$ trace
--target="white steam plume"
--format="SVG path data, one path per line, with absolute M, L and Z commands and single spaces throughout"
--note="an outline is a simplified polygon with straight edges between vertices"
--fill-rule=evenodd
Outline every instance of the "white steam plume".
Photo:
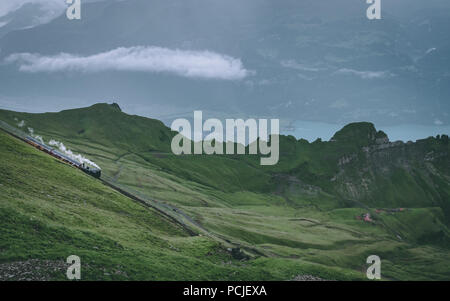
M 42 143 L 43 144 L 45 144 L 43 139 L 42 136 L 36 135 L 34 133 L 34 129 L 30 127 L 28 127 L 28 132 L 29 130 L 30 136 L 31 136 L 35 139 Z
M 58 147 L 59 150 L 72 159 L 77 161 L 83 164 L 84 163 L 92 166 L 96 168 L 101 169 L 97 164 L 90 160 L 79 154 L 75 154 L 69 149 L 61 142 L 52 139 L 49 141 L 49 145 Z

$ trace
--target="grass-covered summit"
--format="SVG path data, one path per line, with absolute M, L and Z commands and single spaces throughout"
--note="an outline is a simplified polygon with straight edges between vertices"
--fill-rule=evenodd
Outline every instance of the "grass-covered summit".
M 14 112 L 2 111 L 2 120 L 14 125 L 18 123 L 14 118 L 25 121 L 24 129 L 30 127 L 35 129 L 38 133 L 40 129 L 47 131 L 49 135 L 54 134 L 61 135 L 68 138 L 72 138 L 95 142 L 105 146 L 114 146 L 126 150 L 144 151 L 155 150 L 170 151 L 170 141 L 173 136 L 173 134 L 161 121 L 123 113 L 118 104 L 99 103 L 86 108 L 65 110 L 58 113 L 32 114 L 15 114 Z
M 360 146 L 367 146 L 375 144 L 380 144 L 388 142 L 389 140 L 386 134 L 382 131 L 377 131 L 372 123 L 364 122 L 357 123 L 353 123 L 349 124 L 344 127 L 339 131 L 335 133 L 331 140 L 341 143 L 354 144 Z

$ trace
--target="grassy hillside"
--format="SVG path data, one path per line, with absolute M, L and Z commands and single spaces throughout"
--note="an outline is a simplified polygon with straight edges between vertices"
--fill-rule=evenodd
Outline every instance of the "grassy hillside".
M 25 120 L 24 129 L 29 127 L 39 130 L 45 130 L 45 134 L 50 135 L 62 136 L 72 139 L 81 139 L 87 142 L 94 142 L 106 147 L 115 147 L 124 151 L 134 151 L 141 152 L 157 150 L 164 151 L 170 151 L 170 142 L 174 134 L 160 121 L 137 116 L 133 116 L 122 113 L 120 107 L 116 104 L 109 105 L 105 104 L 97 104 L 88 108 L 67 110 L 58 113 L 32 114 L 23 113 L 19 114 L 8 111 L 2 111 L 1 115 L 3 121 L 12 124 L 17 125 L 21 120 Z
M 78 216 L 77 226 L 85 221 L 94 228 L 73 229 L 73 236 L 88 231 L 117 242 L 128 252 L 126 266 L 133 269 L 127 276 L 141 279 L 292 279 L 295 275 L 308 273 L 330 279 L 364 279 L 367 255 L 378 254 L 383 260 L 383 276 L 387 279 L 450 279 L 450 270 L 448 217 L 449 209 L 449 146 L 447 137 L 430 138 L 414 143 L 388 143 L 385 134 L 377 131 L 371 123 L 352 124 L 344 128 L 329 142 L 297 140 L 293 137 L 280 137 L 280 163 L 271 167 L 261 167 L 257 156 L 175 156 L 169 152 L 172 132 L 158 121 L 125 114 L 115 105 L 99 104 L 88 108 L 64 111 L 60 113 L 34 114 L 0 111 L 0 119 L 14 125 L 23 120 L 47 141 L 52 138 L 62 141 L 71 149 L 88 157 L 101 166 L 103 177 L 135 195 L 154 200 L 182 215 L 188 217 L 209 235 L 193 238 L 151 210 L 161 220 L 160 227 L 148 231 L 138 227 L 134 214 L 123 208 L 117 216 L 127 219 L 134 227 L 112 223 L 109 217 L 101 227 L 95 218 L 84 217 L 84 211 L 72 214 L 74 208 L 55 211 L 55 219 L 65 214 Z M 12 209 L 22 213 L 33 203 L 21 200 L 44 199 L 51 206 L 45 196 L 55 189 L 66 191 L 56 193 L 59 202 L 73 204 L 72 199 L 105 200 L 102 206 L 108 206 L 104 195 L 116 194 L 97 181 L 23 146 L 26 150 L 41 158 L 31 161 L 22 161 L 14 155 L 20 144 L 3 135 L 11 146 L 1 149 L 12 163 L 2 163 L 2 167 L 15 182 L 1 183 L 0 189 L 11 190 L 9 198 L 2 202 L 2 213 Z M 0 260 L 5 263 L 26 258 L 46 258 L 47 248 L 41 245 L 34 254 L 16 241 L 32 240 L 21 227 L 23 223 L 6 220 L 4 226 L 13 229 L 17 253 L 26 252 L 23 258 L 8 257 L 1 246 Z M 43 157 L 61 171 L 47 180 L 49 186 L 39 189 L 41 174 L 21 174 L 14 166 L 25 170 L 31 166 L 44 170 Z M 250 260 L 241 262 L 232 258 L 222 245 L 224 241 L 240 247 L 254 257 Z M 85 251 L 94 262 L 111 254 L 119 260 L 125 253 L 119 253 L 111 246 L 102 258 L 92 244 L 88 244 Z M 162 269 L 167 259 L 170 265 L 152 278 L 146 269 Z M 64 176 L 67 170 L 75 177 L 87 182 L 80 185 Z M 148 235 L 161 242 L 149 245 L 140 239 Z M 367 223 L 356 218 L 369 212 L 374 222 Z M 53 225 L 53 221 L 44 215 L 42 225 Z M 35 183 L 29 191 L 19 183 Z M 60 250 L 73 248 L 71 239 Z M 46 207 L 32 209 L 43 215 Z M 116 195 L 140 209 L 129 199 Z M 404 206 L 402 213 L 391 210 Z M 161 255 L 164 260 L 154 259 Z
M 118 161 L 127 157 L 143 161 L 179 177 L 223 191 L 235 191 L 271 192 L 278 191 L 280 184 L 278 180 L 280 174 L 292 176 L 304 183 L 317 187 L 343 200 L 347 199 L 356 200 L 370 206 L 402 206 L 407 207 L 438 206 L 443 208 L 448 221 L 450 221 L 450 187 L 448 179 L 450 178 L 450 146 L 448 136 L 424 139 L 413 143 L 389 143 L 386 134 L 376 130 L 373 124 L 364 122 L 347 125 L 328 142 L 317 141 L 313 143 L 284 136 L 280 136 L 280 162 L 274 166 L 259 166 L 259 156 L 174 156 L 170 150 L 170 142 L 174 133 L 159 121 L 142 117 L 128 115 L 122 112 L 117 104 L 97 104 L 90 107 L 63 111 L 59 113 L 29 114 L 0 110 L 0 119 L 12 125 L 16 125 L 23 120 L 25 124 L 21 129 L 32 128 L 47 140 L 54 139 L 62 140 L 71 147 L 101 162 L 109 174 L 110 161 Z
M 300 274 L 311 274 L 330 279 L 360 279 L 360 275 L 352 270 L 326 266 L 307 261 L 275 257 L 258 257 L 243 261 L 234 258 L 231 253 L 215 240 L 202 236 L 190 236 L 180 227 L 151 208 L 145 207 L 107 187 L 97 180 L 65 164 L 0 131 L 0 154 L 2 158 L 0 185 L 0 276 L 2 280 L 27 279 L 47 280 L 52 279 L 64 280 L 67 266 L 64 262 L 68 256 L 74 254 L 80 256 L 82 261 L 82 280 L 89 280 L 264 280 L 288 280 Z
M 3 161 L 0 167 L 0 216 L 0 264 L 8 263 L 15 264 L 32 259 L 48 268 L 42 276 L 52 279 L 64 279 L 65 275 L 64 263 L 57 271 L 52 270 L 53 265 L 47 263 L 63 263 L 66 257 L 72 254 L 80 255 L 83 266 L 82 279 L 152 279 L 156 280 L 195 279 L 207 280 L 253 278 L 257 275 L 270 278 L 277 276 L 258 268 L 244 267 L 216 242 L 202 237 L 191 237 L 181 228 L 153 210 L 140 205 L 105 186 L 100 182 L 5 134 L 0 131 L 0 153 Z

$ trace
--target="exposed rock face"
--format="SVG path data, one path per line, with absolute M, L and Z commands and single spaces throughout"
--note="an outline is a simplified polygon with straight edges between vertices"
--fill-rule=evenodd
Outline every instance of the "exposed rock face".
M 111 106 L 113 108 L 121 112 L 122 112 L 121 108 L 120 107 L 117 103 L 112 103 Z
M 292 141 L 288 139 L 281 139 L 280 149 L 282 149 L 281 164 L 288 167 L 282 172 L 276 170 L 277 174 L 287 174 L 291 177 L 297 178 L 299 183 L 316 187 L 326 194 L 331 195 L 348 206 L 391 207 L 409 207 L 413 208 L 440 207 L 450 224 L 450 146 L 448 136 L 444 135 L 406 143 L 399 141 L 391 142 L 384 132 L 376 130 L 373 124 L 365 122 L 348 124 L 335 134 L 329 142 L 310 142 L 302 140 Z M 274 182 L 280 186 L 284 185 L 284 193 L 291 196 L 298 195 L 308 196 L 303 189 L 292 190 L 294 181 L 287 178 L 278 177 Z
M 444 208 L 450 208 L 445 186 L 449 187 L 449 178 L 450 154 L 447 136 L 420 140 L 414 143 L 403 143 L 402 141 L 390 142 L 387 137 L 383 137 L 384 133 L 377 132 L 368 125 L 364 125 L 359 129 L 350 126 L 337 133 L 334 138 L 338 144 L 355 144 L 361 148 L 353 148 L 351 152 L 340 157 L 337 162 L 338 171 L 331 179 L 340 195 L 347 198 L 364 202 L 369 205 L 373 204 L 413 206 L 439 206 Z M 364 146 L 360 144 L 365 137 L 369 137 Z M 350 135 L 356 135 L 352 141 Z M 441 183 L 442 179 L 446 184 Z
M 293 279 L 290 281 L 328 281 L 321 278 L 310 275 L 298 275 Z
M 55 275 L 58 275 L 63 278 L 69 265 L 62 261 L 42 260 L 34 259 L 31 260 L 23 261 L 6 263 L 0 264 L 0 281 L 47 281 L 55 278 Z
M 355 143 L 362 146 L 377 144 L 385 144 L 389 142 L 387 135 L 382 131 L 377 131 L 372 123 L 364 122 L 354 123 L 349 124 L 335 134 L 331 140 L 336 142 L 347 143 Z
M 341 166 L 348 164 L 354 159 L 356 158 L 356 154 L 351 154 L 353 155 L 346 155 L 339 159 L 338 165 Z
M 381 144 L 385 144 L 389 143 L 389 140 L 387 136 L 385 137 L 380 137 L 375 139 L 375 143 L 379 145 Z

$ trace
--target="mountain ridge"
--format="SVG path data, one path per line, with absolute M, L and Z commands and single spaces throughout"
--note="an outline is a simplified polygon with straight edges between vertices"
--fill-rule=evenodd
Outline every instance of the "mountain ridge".
M 171 153 L 170 142 L 175 133 L 159 121 L 122 112 L 118 104 L 99 103 L 86 108 L 66 110 L 56 113 L 31 114 L 0 110 L 0 119 L 16 124 L 22 120 L 47 139 L 51 139 L 53 132 L 68 140 L 94 142 L 117 150 L 116 156 L 132 153 L 138 155 L 147 162 L 155 165 L 171 173 L 226 191 L 237 191 L 242 190 L 274 192 L 282 187 L 287 190 L 286 183 L 280 183 L 279 174 L 292 176 L 305 183 L 313 186 L 340 199 L 352 199 L 375 206 L 438 206 L 444 209 L 446 220 L 450 220 L 450 185 L 448 181 L 450 172 L 446 166 L 450 166 L 450 148 L 447 135 L 432 137 L 408 143 L 398 142 L 390 142 L 386 134 L 377 130 L 372 123 L 364 122 L 348 124 L 336 133 L 330 141 L 317 141 L 310 143 L 302 139 L 286 136 L 280 136 L 280 160 L 277 165 L 270 167 L 261 167 L 257 155 L 239 156 L 234 155 L 190 156 L 176 156 Z M 237 182 L 229 176 L 238 170 Z
M 280 162 L 274 166 L 259 166 L 259 156 L 218 155 L 174 156 L 160 138 L 161 130 L 168 135 L 175 135 L 161 122 L 120 112 L 120 106 L 102 103 L 90 107 L 54 113 L 33 114 L 0 110 L 0 119 L 23 129 L 31 127 L 46 140 L 54 138 L 60 140 L 75 152 L 86 155 L 102 167 L 102 174 L 114 185 L 143 199 L 151 199 L 170 210 L 179 210 L 207 231 L 246 250 L 253 249 L 258 256 L 245 262 L 243 269 L 233 270 L 241 275 L 225 274 L 231 270 L 222 266 L 220 260 L 229 256 L 223 248 L 205 238 L 195 238 L 181 245 L 170 242 L 170 250 L 192 257 L 190 263 L 196 264 L 196 258 L 213 255 L 206 271 L 200 265 L 196 279 L 204 279 L 207 275 L 213 279 L 285 279 L 306 272 L 327 279 L 357 279 L 368 255 L 379 254 L 384 260 L 384 275 L 390 279 L 448 279 L 448 271 L 444 268 L 450 260 L 447 250 L 450 246 L 449 216 L 450 208 L 449 144 L 447 135 L 419 140 L 414 143 L 391 142 L 370 123 L 351 124 L 338 132 L 335 140 L 310 142 L 290 136 L 280 136 Z M 57 190 L 88 176 L 73 170 L 65 176 L 51 177 L 44 172 L 40 160 L 29 163 L 23 146 L 14 145 L 0 133 L 0 139 L 7 142 L 0 149 L 9 162 L 1 165 L 5 177 L 0 178 L 0 191 L 9 198 L 1 206 L 15 206 L 16 212 L 1 210 L 7 216 L 20 214 L 20 221 L 38 215 L 42 230 L 62 217 L 54 203 L 54 196 L 63 195 L 57 201 L 79 204 L 79 187 L 63 193 Z M 23 227 L 6 218 L 4 228 L 13 228 L 13 239 L 10 244 L 16 252 L 33 258 L 54 259 L 46 251 L 61 257 L 61 251 L 48 246 L 37 245 L 33 250 L 44 252 L 37 257 L 18 242 L 30 240 L 28 222 Z M 93 196 L 88 198 L 89 202 L 101 199 L 108 206 L 107 195 L 91 180 L 83 195 L 92 189 Z M 131 254 L 126 264 L 138 273 L 131 279 L 151 279 Z M 97 235 L 105 235 L 100 229 L 108 229 L 109 220 L 100 220 L 91 231 Z M 25 209 L 35 205 L 38 198 L 46 210 L 35 210 L 22 216 Z M 125 237 L 126 231 L 117 230 L 121 236 L 109 235 L 111 246 Z M 0 260 L 8 262 L 20 258 L 0 252 Z M 167 279 L 169 275 L 153 265 L 158 279 Z M 88 278 L 110 279 L 97 273 L 94 268 Z M 63 214 L 74 214 L 83 222 L 83 215 L 72 209 Z M 93 248 L 87 261 L 96 260 L 97 252 Z M 164 260 L 177 261 L 179 257 L 169 253 Z M 192 273 L 184 270 L 180 278 L 193 278 Z M 112 247 L 101 256 L 119 253 Z M 11 193 L 29 187 L 26 195 Z M 145 247 L 127 235 L 133 246 Z M 127 208 L 118 213 L 131 218 Z M 66 167 L 62 166 L 55 171 L 61 174 Z M 44 190 L 38 185 L 43 181 L 47 183 Z M 51 158 L 46 157 L 43 163 L 50 164 Z M 52 216 L 48 208 L 59 213 Z M 358 139 L 349 139 L 355 132 Z M 55 234 L 45 234 L 53 240 Z M 77 235 L 74 229 L 69 236 Z M 410 265 L 411 260 L 419 264 Z M 20 172 L 12 167 L 19 166 Z

